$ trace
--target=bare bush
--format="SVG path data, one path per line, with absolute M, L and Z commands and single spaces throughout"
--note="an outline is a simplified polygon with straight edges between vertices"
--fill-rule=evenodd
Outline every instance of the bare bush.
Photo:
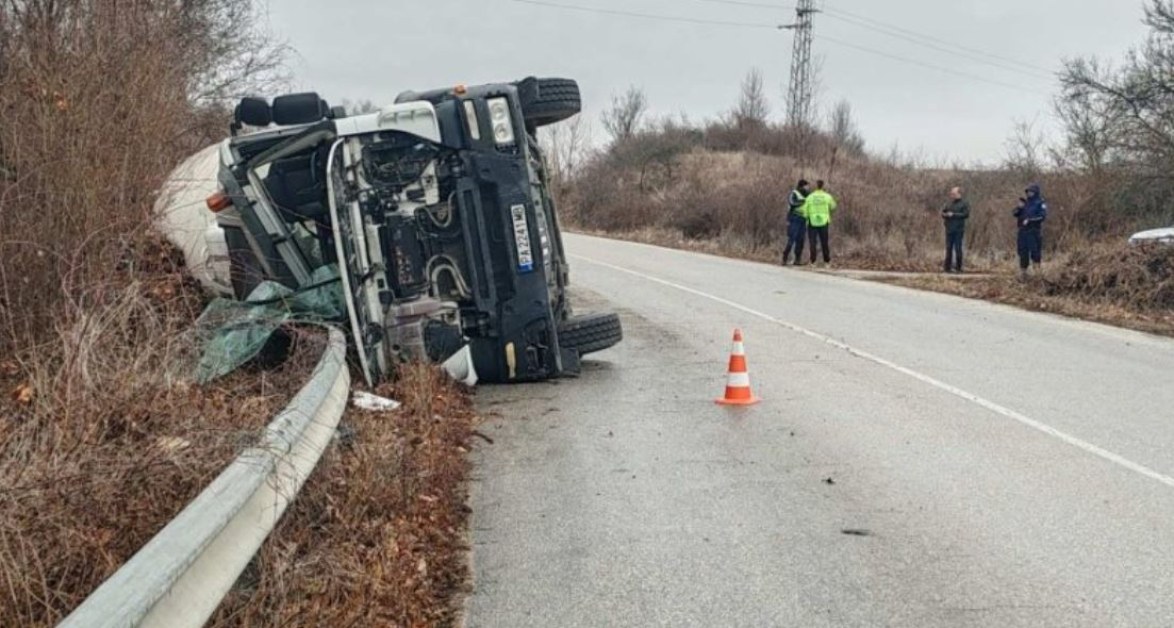
M 203 305 L 203 297 L 184 275 L 177 254 L 151 233 L 152 209 L 160 185 L 179 160 L 225 135 L 228 99 L 276 81 L 280 47 L 270 46 L 258 26 L 259 6 L 251 0 L 193 0 L 181 2 L 117 2 L 113 0 L 0 0 L 0 173 L 0 331 L 0 383 L 7 388 L 0 419 L 0 626 L 36 626 L 54 624 L 180 509 L 225 464 L 277 405 L 303 373 L 292 370 L 289 378 L 248 375 L 200 390 L 185 383 L 180 366 L 195 348 L 182 335 Z
M 604 128 L 614 141 L 623 141 L 632 137 L 640 130 L 648 109 L 647 97 L 643 90 L 635 86 L 631 86 L 623 95 L 613 95 L 611 106 L 601 114 L 601 122 Z
M 561 199 L 573 178 L 590 155 L 592 149 L 591 124 L 583 116 L 577 116 L 569 121 L 544 127 L 539 131 L 539 139 L 547 164 L 555 194 Z
M 1049 151 L 1046 139 L 1035 123 L 1027 121 L 1015 121 L 1012 133 L 1006 142 L 1006 149 L 1007 153 L 1005 163 L 1007 169 L 1028 178 L 1036 178 L 1044 171 L 1046 164 L 1044 160 Z
M 98 0 L 0 0 L 0 41 L 4 42 L 0 74 L 0 117 L 21 123 L 0 125 L 0 214 L 7 228 L 0 242 L 0 340 L 10 349 L 43 333 L 82 290 L 110 280 L 115 270 L 134 265 L 125 253 L 133 240 L 145 234 L 156 189 L 179 159 L 221 135 L 227 121 L 221 102 L 235 89 L 248 89 L 271 80 L 275 50 L 265 47 L 247 20 L 257 12 L 251 0 L 202 0 L 180 3 L 120 3 Z

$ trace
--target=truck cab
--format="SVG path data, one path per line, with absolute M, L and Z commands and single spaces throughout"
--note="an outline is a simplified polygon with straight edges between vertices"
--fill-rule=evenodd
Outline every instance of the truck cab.
M 557 213 L 550 195 L 545 165 L 536 137 L 537 129 L 573 116 L 579 112 L 579 91 L 574 80 L 532 78 L 516 82 L 406 93 L 376 112 L 348 117 L 312 93 L 283 96 L 273 100 L 245 99 L 237 106 L 232 137 L 220 144 L 219 190 L 207 201 L 225 241 L 233 293 L 242 300 L 262 281 L 277 281 L 295 290 L 315 289 L 324 281 L 340 282 L 357 363 L 370 384 L 388 377 L 399 360 L 427 358 L 439 362 L 466 348 L 481 380 L 491 382 L 535 381 L 576 374 L 581 355 L 618 343 L 623 333 L 616 315 L 573 316 L 567 292 L 569 273 Z

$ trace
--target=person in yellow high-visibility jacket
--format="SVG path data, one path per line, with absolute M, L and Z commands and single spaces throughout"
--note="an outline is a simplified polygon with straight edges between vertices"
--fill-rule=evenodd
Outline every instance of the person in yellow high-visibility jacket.
M 812 265 L 817 262 L 817 244 L 821 246 L 824 264 L 830 264 L 831 260 L 829 241 L 829 230 L 832 213 L 837 209 L 837 203 L 833 196 L 824 189 L 825 182 L 820 180 L 816 182 L 816 189 L 807 196 L 801 213 L 807 221 L 810 244 L 810 257 Z

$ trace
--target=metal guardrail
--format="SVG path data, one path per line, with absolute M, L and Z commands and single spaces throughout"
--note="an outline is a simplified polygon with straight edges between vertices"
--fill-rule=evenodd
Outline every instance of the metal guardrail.
M 310 381 L 266 429 L 260 444 L 244 452 L 175 518 L 60 624 L 58 628 L 199 627 L 206 623 L 260 547 L 316 465 L 331 440 L 347 403 L 350 381 L 346 363 L 346 341 L 342 333 L 331 328 L 327 348 Z

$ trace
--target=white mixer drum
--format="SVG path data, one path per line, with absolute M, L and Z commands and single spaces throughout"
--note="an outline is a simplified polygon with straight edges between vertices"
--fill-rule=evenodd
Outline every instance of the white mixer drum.
M 223 230 L 217 225 L 215 215 L 206 207 L 206 199 L 219 189 L 218 174 L 220 167 L 220 144 L 203 149 L 180 164 L 169 176 L 162 188 L 155 205 L 156 227 L 183 253 L 189 270 L 207 291 L 216 295 L 228 296 L 232 294 L 229 256 Z

